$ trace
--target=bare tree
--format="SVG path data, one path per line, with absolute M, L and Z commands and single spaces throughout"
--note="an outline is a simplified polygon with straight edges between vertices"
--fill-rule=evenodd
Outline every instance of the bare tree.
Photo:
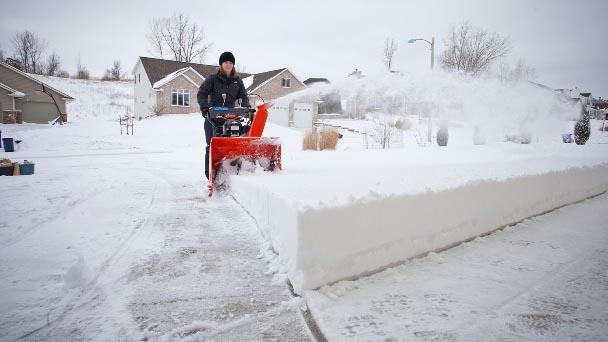
M 240 73 L 246 73 L 247 67 L 245 64 L 240 64 L 242 63 L 237 62 L 235 66 L 234 66 L 236 70 Z
M 78 56 L 77 65 L 77 71 L 75 77 L 75 78 L 80 79 L 90 79 L 90 74 L 88 70 L 86 68 L 81 62 L 80 56 L 79 58 Z
M 510 44 L 508 38 L 495 33 L 488 33 L 485 29 L 473 27 L 469 22 L 463 22 L 458 27 L 452 26 L 448 37 L 445 41 L 446 49 L 439 57 L 439 61 L 444 69 L 463 72 L 470 75 L 478 75 L 488 70 L 492 63 L 502 57 L 506 56 L 510 51 Z
M 391 71 L 393 65 L 393 61 L 394 55 L 398 47 L 398 44 L 391 38 L 386 38 L 385 42 L 384 43 L 384 56 L 383 63 L 386 67 L 388 71 Z
M 153 54 L 162 59 L 164 59 L 165 50 L 166 50 L 162 32 L 163 32 L 163 27 L 167 26 L 165 17 L 160 19 L 153 20 L 150 24 L 150 31 L 148 34 L 148 39 L 152 47 L 151 49 Z
M 530 81 L 534 81 L 536 78 L 536 70 L 528 66 L 524 61 L 520 59 L 512 69 L 509 64 L 505 62 L 500 65 L 499 70 L 499 77 L 501 81 L 506 82 Z
M 17 57 L 13 56 L 14 57 L 9 57 L 5 59 L 4 63 L 5 63 L 19 70 L 23 70 L 23 66 L 21 62 Z
M 61 64 L 61 60 L 59 55 L 58 55 L 54 50 L 52 54 L 48 56 L 45 66 L 46 66 L 45 70 L 45 74 L 49 76 L 57 76 L 60 71 Z
M 0 62 L 4 62 L 4 55 L 3 51 L 1 47 L 1 44 L 0 47 Z
M 101 80 L 110 80 L 117 81 L 122 80 L 125 76 L 122 70 L 121 64 L 120 60 L 116 60 L 113 62 L 113 66 L 111 69 L 107 69 L 104 76 Z
M 375 115 L 373 118 L 373 130 L 374 134 L 373 137 L 376 142 L 381 145 L 383 149 L 390 148 L 390 143 L 392 138 L 397 131 L 397 130 L 392 122 L 390 122 L 388 118 Z
M 37 35 L 29 30 L 15 33 L 12 38 L 15 56 L 20 60 L 24 71 L 30 73 L 35 73 L 39 74 L 43 72 L 41 57 L 46 47 L 47 43 Z
M 203 28 L 190 21 L 189 17 L 182 13 L 178 13 L 170 17 L 155 19 L 151 22 L 148 38 L 156 55 L 163 58 L 167 52 L 173 55 L 173 60 L 185 62 L 203 61 L 205 57 L 212 45 L 206 43 Z

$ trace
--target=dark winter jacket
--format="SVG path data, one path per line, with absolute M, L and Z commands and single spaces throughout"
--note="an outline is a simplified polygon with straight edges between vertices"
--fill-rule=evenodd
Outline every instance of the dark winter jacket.
M 234 107 L 237 99 L 241 99 L 241 107 L 250 107 L 250 105 L 246 90 L 242 80 L 238 77 L 234 78 L 223 75 L 218 72 L 218 73 L 209 76 L 199 88 L 197 96 L 198 102 L 202 112 L 212 106 L 217 106 Z M 226 100 L 224 101 L 222 94 L 226 94 Z M 209 104 L 208 96 L 212 97 Z

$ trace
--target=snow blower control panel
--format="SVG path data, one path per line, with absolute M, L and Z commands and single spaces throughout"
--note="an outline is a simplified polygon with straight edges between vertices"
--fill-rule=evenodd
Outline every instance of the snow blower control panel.
M 253 117 L 255 110 L 245 107 L 237 107 L 233 108 L 225 107 L 212 107 L 209 111 L 209 118 L 214 127 L 214 137 L 239 137 L 247 134 Z

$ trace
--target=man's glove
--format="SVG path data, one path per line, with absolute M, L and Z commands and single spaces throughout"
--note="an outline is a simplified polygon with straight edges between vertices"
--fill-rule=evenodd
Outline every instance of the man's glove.
M 204 118 L 208 118 L 207 117 L 209 113 L 209 107 L 206 107 L 202 108 L 202 115 Z

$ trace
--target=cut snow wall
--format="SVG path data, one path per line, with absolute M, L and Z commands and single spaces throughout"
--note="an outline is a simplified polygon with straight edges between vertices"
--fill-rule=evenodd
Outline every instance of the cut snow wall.
M 312 208 L 297 211 L 275 194 L 267 193 L 248 182 L 239 182 L 237 177 L 233 177 L 233 196 L 244 205 L 268 234 L 288 269 L 288 274 L 296 293 L 345 279 L 355 278 L 431 251 L 439 250 L 538 214 L 603 193 L 608 189 L 608 164 L 598 166 L 577 168 L 499 180 L 485 180 L 472 182 L 460 187 L 418 194 L 383 197 L 370 201 L 355 202 L 348 206 Z

